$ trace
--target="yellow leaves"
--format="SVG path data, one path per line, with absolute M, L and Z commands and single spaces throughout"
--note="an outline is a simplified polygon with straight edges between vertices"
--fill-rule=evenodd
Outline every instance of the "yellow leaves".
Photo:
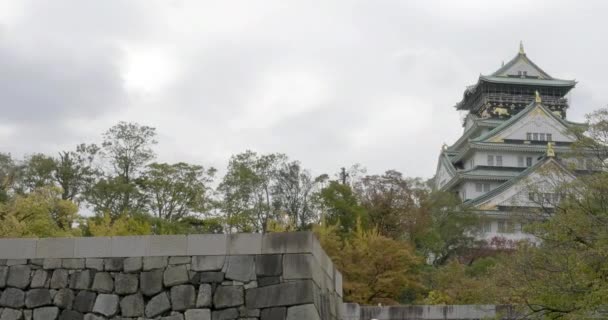
M 382 236 L 376 229 L 364 230 L 359 225 L 350 237 L 340 239 L 335 231 L 336 227 L 317 227 L 315 231 L 324 249 L 332 259 L 343 275 L 344 281 L 343 287 L 346 301 L 355 302 L 363 304 L 397 304 L 402 291 L 411 290 L 416 290 L 421 287 L 416 269 L 423 261 L 415 255 L 413 248 L 409 243 L 395 240 Z
M 129 216 L 123 214 L 113 221 L 110 214 L 106 213 L 102 216 L 89 219 L 87 225 L 92 236 L 117 236 L 140 235 L 147 235 L 152 233 L 151 227 L 148 222 Z
M 56 188 L 40 188 L 26 195 L 18 195 L 3 207 L 2 213 L 0 216 L 0 237 L 52 237 L 71 236 L 72 232 L 71 228 L 77 212 L 77 206 L 71 202 L 66 200 L 62 200 L 58 198 L 59 190 Z

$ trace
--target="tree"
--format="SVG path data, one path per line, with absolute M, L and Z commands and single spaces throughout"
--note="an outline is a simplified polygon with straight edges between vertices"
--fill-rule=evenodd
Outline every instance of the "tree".
M 3 203 L 7 201 L 11 195 L 15 181 L 16 173 L 17 169 L 15 164 L 10 154 L 0 153 L 0 203 Z
M 419 276 L 417 271 L 423 260 L 416 256 L 413 247 L 406 242 L 394 240 L 384 236 L 374 229 L 365 231 L 359 226 L 355 231 L 352 236 L 341 240 L 335 231 L 331 230 L 332 227 L 317 227 L 316 232 L 323 247 L 338 269 L 342 272 L 344 279 L 343 289 L 345 301 L 356 302 L 362 304 L 395 304 L 399 302 L 401 296 L 404 291 L 418 291 L 422 289 Z
M 101 173 L 93 164 L 96 157 L 99 152 L 99 148 L 94 144 L 87 145 L 81 144 L 77 146 L 76 151 L 63 151 L 59 153 L 59 157 L 55 161 L 54 181 L 62 188 L 62 199 L 79 202 L 82 195 L 92 187 L 94 183 Z
M 227 172 L 218 188 L 223 198 L 222 208 L 225 214 L 229 228 L 244 232 L 250 231 L 265 232 L 269 220 L 274 218 L 278 215 L 273 209 L 273 184 L 275 180 L 278 168 L 288 160 L 284 154 L 275 154 L 259 155 L 251 150 L 246 152 L 232 156 L 229 163 Z
M 110 170 L 106 170 L 105 176 L 96 183 L 86 194 L 86 201 L 93 205 L 94 210 L 99 213 L 109 209 L 112 217 L 117 217 L 124 213 L 134 213 L 143 210 L 145 200 L 139 188 L 141 172 L 145 167 L 156 156 L 151 147 L 157 143 L 155 139 L 156 133 L 155 128 L 140 125 L 136 123 L 119 122 L 103 134 L 101 154 L 107 159 Z
M 159 218 L 171 221 L 178 220 L 185 217 L 192 212 L 203 213 L 208 212 L 212 204 L 209 185 L 212 183 L 216 170 L 213 168 L 206 170 L 201 166 L 193 165 L 181 162 L 176 164 L 158 163 L 153 163 L 148 166 L 145 172 L 144 171 L 141 185 L 147 199 L 146 204 L 147 211 Z
M 439 191 L 435 191 L 423 200 L 422 206 L 424 215 L 430 219 L 426 221 L 422 232 L 417 233 L 414 240 L 419 251 L 428 258 L 432 265 L 437 266 L 446 264 L 450 259 L 464 256 L 466 253 L 481 247 L 482 243 L 476 240 L 476 236 L 478 229 L 480 220 L 478 216 L 461 203 L 460 199 L 455 195 Z
M 382 235 L 395 239 L 406 239 L 410 240 L 414 239 L 416 233 L 424 226 L 423 221 L 426 219 L 420 207 L 421 203 L 427 196 L 429 191 L 421 181 L 417 180 L 405 179 L 401 173 L 393 170 L 388 170 L 384 175 L 373 175 L 363 177 L 360 182 L 355 185 L 358 194 L 361 201 L 361 205 L 365 208 L 371 225 L 376 226 Z
M 74 203 L 59 198 L 60 190 L 54 187 L 43 187 L 25 195 L 17 195 L 7 203 L 0 207 L 0 236 L 22 237 L 29 236 L 48 237 L 67 236 L 72 234 L 72 225 L 77 216 L 77 207 Z
M 20 177 L 18 187 L 18 193 L 24 194 L 33 191 L 38 188 L 52 186 L 54 185 L 53 174 L 55 170 L 55 160 L 43 154 L 38 153 L 27 157 L 21 166 L 19 173 Z
M 316 200 L 320 208 L 324 223 L 331 225 L 336 226 L 338 232 L 343 236 L 349 234 L 354 231 L 358 223 L 367 224 L 367 218 L 365 210 L 360 204 L 350 185 L 346 184 L 342 184 L 338 181 L 330 181 L 329 185 L 321 190 L 316 196 Z
M 327 180 L 326 174 L 313 179 L 309 171 L 302 169 L 299 162 L 293 161 L 293 162 L 280 164 L 275 176 L 275 182 L 272 189 L 274 206 L 277 211 L 284 212 L 288 215 L 297 229 L 303 229 L 318 218 L 314 207 L 313 195 L 321 181 Z

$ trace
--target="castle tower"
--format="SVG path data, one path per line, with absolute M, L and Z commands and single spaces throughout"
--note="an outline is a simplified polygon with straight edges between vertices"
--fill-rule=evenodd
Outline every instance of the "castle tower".
M 584 170 L 584 163 L 568 156 L 571 152 L 570 145 L 576 140 L 569 130 L 573 127 L 582 125 L 566 120 L 568 102 L 565 96 L 576 85 L 576 81 L 553 78 L 530 60 L 521 43 L 519 51 L 512 60 L 490 75 L 480 75 L 476 84 L 466 88 L 462 100 L 454 107 L 468 112 L 463 124 L 464 132 L 451 146 L 444 146 L 440 154 L 435 178 L 436 188 L 456 194 L 483 217 L 483 238 L 489 241 L 497 237 L 512 240 L 529 237 L 521 231 L 521 214 L 540 208 L 547 208 L 559 200 L 559 196 L 548 180 L 558 177 L 541 177 L 547 168 L 561 179 L 571 180 L 576 176 L 569 169 L 573 165 Z

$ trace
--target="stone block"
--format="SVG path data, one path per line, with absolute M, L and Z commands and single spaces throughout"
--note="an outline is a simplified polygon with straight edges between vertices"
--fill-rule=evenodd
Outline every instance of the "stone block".
M 29 263 L 30 265 L 42 267 L 44 259 L 42 258 L 36 258 L 34 259 L 29 259 Z M 0 264 L 1 266 L 1 262 Z
M 108 319 L 103 316 L 98 315 L 91 313 L 87 313 L 89 314 L 85 314 L 83 320 L 106 320 Z
M 93 312 L 101 314 L 107 317 L 113 316 L 118 313 L 119 299 L 118 295 L 110 294 L 99 294 L 96 299 L 93 309 Z
M 227 255 L 256 255 L 262 253 L 262 234 L 256 233 L 242 233 L 238 234 L 232 234 L 228 235 L 227 240 Z
M 23 314 L 21 310 L 12 309 L 8 308 L 4 308 L 6 309 L 0 310 L 0 320 L 19 320 L 23 319 Z
M 145 311 L 145 316 L 149 318 L 153 318 L 160 315 L 165 312 L 171 309 L 171 305 L 168 297 L 165 292 L 161 292 L 161 293 L 155 296 L 146 304 Z
M 8 276 L 8 272 L 9 268 L 5 266 L 0 266 L 0 288 L 4 288 L 6 285 L 6 281 Z
M 48 285 L 49 278 L 48 276 L 48 272 L 45 270 L 39 269 L 34 271 L 30 285 L 31 288 L 40 288 L 47 287 Z
M 140 317 L 144 315 L 144 301 L 143 296 L 139 293 L 130 295 L 123 298 L 120 302 L 121 315 L 124 317 Z
M 56 307 L 40 307 L 42 308 L 38 308 L 34 309 L 33 314 L 33 320 L 56 320 L 59 314 L 59 309 Z
M 168 263 L 168 258 L 165 256 L 158 256 L 156 257 L 143 257 L 143 270 L 146 271 L 163 268 L 167 267 Z
M 282 255 L 278 254 L 268 254 L 264 255 L 260 255 L 256 256 L 256 274 L 259 276 L 281 276 L 283 269 L 283 259 Z
M 136 274 L 129 274 L 117 273 L 115 276 L 115 281 L 114 285 L 116 294 L 124 295 L 136 293 L 138 289 L 138 278 Z
M 76 239 L 74 249 L 74 258 L 91 258 L 108 257 L 112 256 L 112 237 L 83 237 Z
M 302 253 L 311 253 L 313 248 L 314 235 L 310 232 L 287 232 L 285 233 L 267 233 L 263 235 L 262 242 L 262 253 L 266 254 Z
M 167 316 L 159 318 L 162 320 L 184 320 L 184 318 L 182 314 L 180 313 L 177 313 Z
M 43 269 L 58 269 L 62 267 L 62 259 L 56 258 L 49 258 L 43 260 Z
M 155 295 L 161 291 L 163 287 L 163 269 L 158 269 L 150 271 L 140 273 L 140 285 L 142 293 L 147 296 L 151 296 Z
M 7 259 L 6 262 L 6 266 L 21 265 L 25 265 L 28 263 L 28 259 Z
M 195 305 L 196 295 L 194 286 L 190 285 L 179 285 L 171 288 L 170 293 L 172 309 L 174 311 L 183 311 L 187 309 L 194 308 Z
M 313 254 L 318 264 L 324 272 L 328 274 L 333 281 L 334 268 L 333 263 L 330 258 L 325 252 L 321 246 L 319 241 L 315 238 L 313 242 Z
M 256 279 L 255 262 L 254 256 L 250 255 L 241 255 L 237 256 L 228 256 L 225 265 L 225 278 L 227 279 L 239 281 L 243 282 L 247 282 Z
M 180 256 L 187 255 L 187 237 L 184 235 L 160 235 L 156 236 L 151 236 L 149 240 L 149 249 L 148 256 Z
M 225 278 L 225 274 L 222 272 L 201 272 L 197 274 L 199 275 L 198 279 L 200 283 L 219 283 L 223 282 Z
M 69 274 L 68 270 L 62 269 L 55 269 L 53 272 L 50 283 L 50 288 L 53 289 L 57 289 L 64 288 L 68 287 L 68 282 Z
M 283 278 L 287 280 L 296 279 L 312 279 L 313 277 L 314 257 L 310 254 L 284 254 L 283 257 Z
M 8 277 L 6 282 L 7 286 L 20 288 L 23 289 L 28 287 L 30 283 L 31 272 L 31 268 L 26 265 L 14 265 L 9 267 Z
M 191 270 L 196 271 L 219 271 L 223 268 L 225 261 L 225 256 L 192 256 Z
M 114 281 L 110 273 L 106 272 L 97 272 L 94 277 L 93 283 L 91 289 L 94 291 L 104 293 L 110 293 L 113 291 L 114 287 Z
M 191 257 L 189 256 L 175 256 L 169 258 L 169 265 L 174 265 L 189 264 L 191 261 Z
M 189 276 L 188 271 L 185 265 L 179 265 L 177 266 L 170 266 L 165 269 L 163 277 L 163 282 L 166 287 L 170 287 L 176 285 L 183 284 L 189 282 Z
M 336 269 L 335 268 L 334 275 L 334 281 L 335 285 L 334 286 L 335 290 L 339 297 L 343 297 L 343 281 L 342 274 Z
M 224 256 L 227 252 L 227 234 L 198 234 L 194 235 L 187 235 L 187 251 L 186 255 L 193 256 L 202 256 L 206 255 L 210 256 L 217 255 Z
M 51 297 L 50 293 L 48 289 L 32 289 L 27 292 L 25 298 L 25 306 L 30 309 L 48 305 L 52 304 L 51 303 Z
M 15 288 L 8 288 L 3 291 L 0 297 L 0 306 L 10 308 L 16 309 L 21 308 L 25 305 L 25 294 L 22 290 Z
M 91 285 L 92 277 L 91 271 L 87 270 L 82 270 L 84 271 L 77 271 L 72 274 L 71 273 L 69 287 L 73 289 L 84 290 L 85 290 L 89 289 Z
M 212 291 L 212 286 L 209 284 L 200 284 L 199 289 L 196 301 L 196 307 L 198 308 L 207 307 L 211 307 L 212 299 L 213 296 Z
M 289 307 L 287 310 L 287 315 L 286 320 L 299 320 L 303 319 L 312 320 L 321 320 L 318 312 L 314 304 L 308 304 L 304 305 L 301 305 Z
M 72 309 L 72 304 L 73 306 L 75 295 L 74 297 L 74 292 L 70 289 L 65 288 L 58 290 L 53 299 L 53 304 L 57 306 L 62 309 Z
M 242 286 L 218 286 L 215 291 L 213 298 L 214 307 L 219 309 L 243 305 L 244 301 L 244 290 Z
M 62 268 L 67 269 L 72 269 L 77 270 L 84 269 L 85 267 L 85 259 L 81 258 L 71 258 L 67 259 L 62 259 Z
M 211 314 L 210 309 L 189 309 L 185 313 L 184 312 L 185 320 L 211 320 Z
M 83 316 L 84 317 L 82 313 L 72 310 L 64 310 L 60 313 L 59 318 L 59 320 L 83 320 Z
M 212 311 L 212 320 L 233 320 L 238 318 L 239 314 L 238 309 L 236 308 L 231 308 L 227 309 L 221 310 L 216 310 Z
M 125 258 L 123 262 L 123 266 L 124 272 L 130 273 L 134 272 L 138 272 L 142 270 L 142 265 L 143 265 L 141 257 L 128 257 L 130 258 Z
M 116 272 L 118 271 L 122 271 L 123 269 L 124 258 L 114 257 L 112 258 L 105 258 L 104 261 L 104 270 L 107 271 L 112 271 Z
M 285 306 L 314 303 L 314 283 L 310 280 L 294 280 L 296 281 L 286 282 L 280 284 L 268 286 L 249 289 L 246 292 L 246 307 L 254 309 L 257 308 L 263 308 Z
M 79 291 L 74 300 L 73 307 L 74 310 L 84 313 L 91 312 L 93 309 L 97 295 L 96 293 L 89 291 Z
M 277 284 L 281 282 L 281 277 L 279 276 L 273 276 L 271 277 L 259 277 L 257 278 L 258 286 L 259 287 Z
M 244 307 L 240 307 L 239 310 L 239 317 L 242 318 L 253 318 L 258 319 L 260 316 L 260 309 L 249 309 Z
M 131 257 L 146 256 L 148 252 L 149 242 L 149 236 L 128 236 L 124 237 L 111 237 L 111 257 Z
M 88 269 L 92 269 L 96 271 L 103 271 L 104 267 L 104 262 L 102 258 L 86 258 L 85 263 L 86 268 Z
M 285 320 L 286 318 L 287 312 L 287 308 L 285 307 L 278 307 L 274 308 L 270 308 L 262 309 L 261 314 L 261 320 Z
M 0 239 L 0 250 L 3 259 L 25 259 L 36 258 L 36 253 L 37 239 L 31 239 L 22 238 L 18 239 Z
M 38 240 L 36 250 L 36 258 L 74 258 L 75 238 L 42 238 Z

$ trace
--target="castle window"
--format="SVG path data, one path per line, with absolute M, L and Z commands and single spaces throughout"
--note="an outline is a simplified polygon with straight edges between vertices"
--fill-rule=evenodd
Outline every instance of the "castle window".
M 483 186 L 484 192 L 489 192 L 490 190 L 490 184 L 488 183 L 484 183 Z
M 538 135 L 540 134 L 536 133 L 533 133 L 533 139 L 531 140 L 538 141 Z
M 522 156 L 518 156 L 518 166 L 520 167 L 524 167 L 524 157 Z
M 476 183 L 475 186 L 477 192 L 482 192 L 482 184 L 480 183 Z
M 502 157 L 501 155 L 497 155 L 496 158 L 496 165 L 498 166 L 502 166 Z
M 500 233 L 506 233 L 505 222 L 506 221 L 498 221 L 497 226 L 497 231 Z
M 552 141 L 552 135 L 551 133 L 547 133 L 546 136 L 547 141 Z
M 528 167 L 532 166 L 532 157 L 526 157 L 526 166 Z
M 490 166 L 494 166 L 494 156 L 492 155 L 488 155 L 487 158 L 487 165 Z
M 543 133 L 541 133 L 540 132 L 539 137 L 541 141 L 545 141 L 545 134 Z
M 532 133 L 528 132 L 527 134 L 526 132 L 526 140 L 531 141 L 532 139 Z

